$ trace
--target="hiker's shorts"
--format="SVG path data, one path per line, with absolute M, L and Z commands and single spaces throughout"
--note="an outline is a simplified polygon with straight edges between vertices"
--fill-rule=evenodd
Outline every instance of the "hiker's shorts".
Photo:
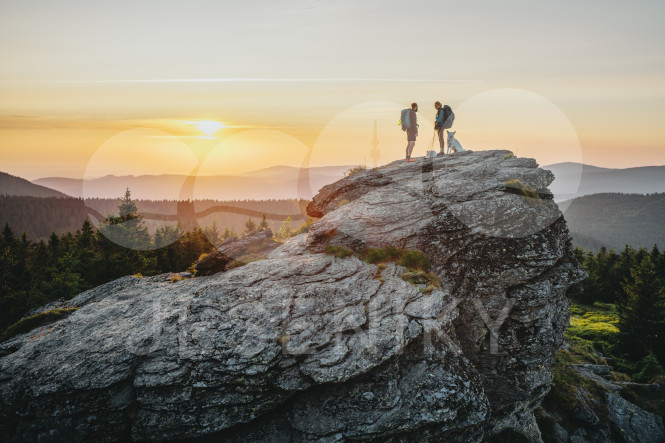
M 407 141 L 416 141 L 417 131 L 416 129 L 412 130 L 410 129 L 408 130 L 407 131 Z

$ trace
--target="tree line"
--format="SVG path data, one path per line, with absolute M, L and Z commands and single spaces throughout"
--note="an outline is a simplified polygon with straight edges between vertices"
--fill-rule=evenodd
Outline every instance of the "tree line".
M 89 198 L 85 199 L 65 197 L 41 197 L 0 195 L 0 229 L 7 223 L 18 234 L 25 232 L 29 238 L 36 241 L 43 240 L 47 241 L 52 232 L 59 234 L 77 231 L 88 217 L 86 206 L 94 209 L 104 216 L 117 212 L 117 207 L 121 203 L 120 199 Z M 306 201 L 293 199 L 270 199 L 268 200 L 231 200 L 227 201 L 207 200 L 194 200 L 192 203 L 196 211 L 202 211 L 214 206 L 222 205 L 253 210 L 268 214 L 299 214 Z M 219 226 L 229 227 L 238 231 L 242 230 L 247 217 L 239 214 L 219 212 L 204 217 L 199 221 L 202 225 L 211 225 L 214 221 Z M 134 200 L 139 211 L 158 214 L 177 214 L 178 200 Z M 159 221 L 143 220 L 152 234 L 163 224 Z M 271 227 L 275 230 L 279 229 L 280 222 L 269 221 Z
M 229 226 L 221 232 L 214 221 L 210 227 L 184 232 L 177 226 L 161 226 L 151 234 L 142 219 L 136 215 L 137 207 L 128 190 L 118 207 L 119 216 L 109 215 L 96 230 L 88 219 L 73 233 L 51 234 L 48 240 L 31 241 L 25 232 L 18 237 L 7 222 L 0 236 L 0 331 L 4 330 L 31 310 L 58 299 L 69 299 L 83 291 L 126 275 L 155 275 L 163 273 L 187 271 L 204 253 L 212 251 L 222 241 L 237 234 Z M 265 218 L 255 221 L 250 218 L 245 223 L 244 230 L 269 226 Z M 282 223 L 290 233 L 289 220 Z

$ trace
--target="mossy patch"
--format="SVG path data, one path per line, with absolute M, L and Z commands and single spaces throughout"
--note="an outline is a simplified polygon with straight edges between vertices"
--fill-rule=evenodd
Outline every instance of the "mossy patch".
M 413 285 L 426 285 L 426 287 L 420 289 L 421 293 L 430 294 L 435 288 L 440 287 L 440 283 L 437 275 L 431 272 L 425 271 L 418 269 L 413 270 L 408 270 L 400 275 L 401 278 L 406 281 Z
M 53 323 L 61 319 L 66 317 L 78 309 L 78 307 L 74 307 L 70 308 L 56 309 L 42 312 L 20 320 L 9 327 L 0 335 L 0 341 L 4 341 L 10 338 L 37 328 L 43 326 Z
M 400 260 L 403 254 L 403 250 L 398 249 L 393 247 L 388 247 L 384 248 L 368 248 L 362 251 L 358 256 L 367 263 L 373 264 L 390 262 Z
M 358 253 L 342 246 L 328 245 L 325 250 L 325 252 L 339 258 L 345 258 L 353 255 L 369 264 L 375 264 L 379 268 L 375 278 L 383 281 L 381 273 L 386 266 L 386 263 L 396 263 L 408 269 L 399 276 L 413 285 L 427 285 L 419 290 L 424 293 L 429 294 L 437 287 L 441 286 L 437 275 L 428 271 L 431 267 L 431 263 L 421 251 L 401 249 L 389 246 L 384 248 L 367 248 Z
M 577 304 L 572 305 L 569 311 L 571 314 L 570 324 L 565 333 L 565 337 L 570 341 L 576 343 L 584 343 L 590 347 L 601 352 L 606 355 L 612 354 L 614 346 L 617 342 L 619 331 L 618 326 L 619 318 L 615 306 L 611 304 L 596 303 L 592 306 Z
M 421 251 L 400 249 L 391 246 L 383 248 L 368 248 L 359 253 L 358 257 L 367 263 L 373 264 L 394 262 L 411 270 L 419 269 L 422 270 L 429 270 L 431 266 L 431 262 L 427 258 Z
M 423 253 L 417 250 L 408 250 L 395 248 L 390 246 L 383 248 L 367 248 L 358 253 L 342 246 L 328 245 L 325 249 L 325 253 L 333 255 L 339 258 L 344 258 L 353 255 L 369 264 L 379 264 L 393 262 L 405 267 L 411 270 L 418 269 L 426 271 L 430 269 L 431 263 Z
M 505 191 L 511 193 L 512 193 L 525 197 L 538 199 L 540 195 L 532 188 L 529 185 L 525 184 L 518 179 L 513 179 L 505 182 Z
M 341 246 L 329 245 L 327 245 L 325 249 L 325 253 L 328 254 L 333 255 L 338 258 L 345 258 L 352 255 L 353 253 L 352 249 L 345 248 Z
M 608 413 L 604 398 L 607 391 L 603 386 L 578 374 L 570 365 L 577 363 L 587 363 L 600 364 L 605 363 L 595 358 L 591 359 L 589 349 L 578 350 L 576 345 L 572 345 L 571 351 L 563 350 L 559 351 L 552 369 L 552 388 L 545 398 L 543 404 L 547 410 L 573 411 L 579 408 L 576 394 L 581 387 L 587 392 L 592 400 L 590 406 L 598 417 L 607 419 Z

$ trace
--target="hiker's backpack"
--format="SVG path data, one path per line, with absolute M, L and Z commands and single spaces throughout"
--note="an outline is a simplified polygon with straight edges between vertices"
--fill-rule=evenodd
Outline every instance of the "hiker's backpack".
M 402 130 L 406 131 L 411 128 L 410 115 L 411 108 L 406 108 L 401 111 L 401 115 L 399 124 L 401 124 Z
M 444 119 L 442 127 L 442 129 L 449 129 L 452 127 L 455 117 L 454 113 L 449 105 L 444 105 L 443 110 L 444 115 Z

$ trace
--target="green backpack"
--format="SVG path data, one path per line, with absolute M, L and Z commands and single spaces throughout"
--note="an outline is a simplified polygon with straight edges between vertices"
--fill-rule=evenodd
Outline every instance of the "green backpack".
M 411 108 L 406 108 L 401 111 L 401 116 L 400 120 L 397 124 L 401 125 L 403 131 L 408 131 L 406 130 L 411 129 L 410 114 Z

